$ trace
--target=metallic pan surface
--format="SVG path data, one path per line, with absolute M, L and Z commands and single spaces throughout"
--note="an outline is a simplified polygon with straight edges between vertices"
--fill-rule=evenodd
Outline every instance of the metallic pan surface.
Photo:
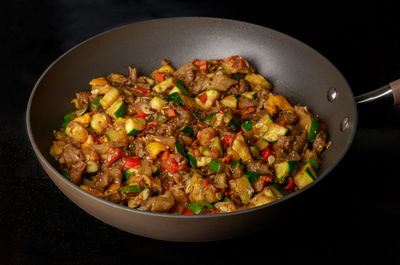
M 35 85 L 28 104 L 26 118 L 28 134 L 34 150 L 41 164 L 52 180 L 64 194 L 85 211 L 106 223 L 128 232 L 151 238 L 174 241 L 209 241 L 230 238 L 247 233 L 261 226 L 265 227 L 282 217 L 285 207 L 300 193 L 314 186 L 330 172 L 342 158 L 351 144 L 356 129 L 357 111 L 352 92 L 344 77 L 330 62 L 310 47 L 286 35 L 261 26 L 227 19 L 190 17 L 153 20 L 127 25 L 98 35 L 76 46 L 57 59 L 43 74 Z M 58 172 L 58 166 L 49 155 L 48 151 L 53 139 L 52 130 L 60 127 L 63 115 L 71 110 L 70 100 L 76 91 L 89 90 L 88 81 L 95 77 L 104 76 L 111 72 L 119 72 L 127 74 L 127 65 L 136 66 L 144 75 L 159 67 L 161 59 L 170 59 L 176 68 L 194 58 L 205 59 L 222 58 L 233 55 L 243 55 L 263 75 L 268 77 L 276 87 L 275 92 L 286 96 L 295 103 L 307 105 L 311 111 L 317 113 L 327 125 L 330 138 L 333 143 L 330 149 L 324 152 L 322 158 L 324 162 L 319 172 L 320 177 L 311 185 L 280 200 L 260 207 L 232 213 L 202 216 L 185 216 L 145 212 L 120 206 L 92 196 L 63 178 Z M 332 102 L 328 100 L 327 92 L 331 87 L 336 89 L 336 99 Z M 348 117 L 350 126 L 342 133 L 340 125 L 344 117 Z

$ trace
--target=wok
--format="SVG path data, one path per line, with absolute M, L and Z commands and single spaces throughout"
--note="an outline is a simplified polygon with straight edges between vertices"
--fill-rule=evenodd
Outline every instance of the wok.
M 26 117 L 27 131 L 36 156 L 46 172 L 61 191 L 72 201 L 88 213 L 108 224 L 131 233 L 156 239 L 175 241 L 210 241 L 230 238 L 249 233 L 261 227 L 268 227 L 287 214 L 287 207 L 295 197 L 316 185 L 339 163 L 351 145 L 357 126 L 357 112 L 356 101 L 367 102 L 382 98 L 394 98 L 395 104 L 400 101 L 400 82 L 396 81 L 388 85 L 364 95 L 354 98 L 351 89 L 343 76 L 329 61 L 316 51 L 298 40 L 276 31 L 256 25 L 227 19 L 190 17 L 152 20 L 123 26 L 98 35 L 72 48 L 50 65 L 37 82 L 32 91 L 27 108 Z M 236 212 L 212 215 L 191 216 L 146 212 L 118 205 L 98 198 L 82 190 L 64 178 L 58 171 L 58 165 L 50 156 L 48 151 L 53 139 L 52 130 L 59 128 L 63 115 L 71 109 L 69 99 L 73 98 L 75 92 L 88 89 L 88 80 L 94 77 L 103 76 L 111 72 L 119 72 L 127 74 L 127 65 L 133 65 L 146 75 L 159 66 L 159 62 L 165 58 L 171 60 L 174 66 L 180 66 L 194 58 L 205 59 L 224 58 L 233 55 L 242 55 L 263 75 L 268 77 L 275 87 L 274 92 L 287 96 L 293 103 L 307 105 L 312 112 L 318 114 L 327 125 L 329 137 L 332 142 L 331 147 L 322 154 L 323 163 L 319 171 L 319 178 L 307 187 L 275 202 L 259 207 Z

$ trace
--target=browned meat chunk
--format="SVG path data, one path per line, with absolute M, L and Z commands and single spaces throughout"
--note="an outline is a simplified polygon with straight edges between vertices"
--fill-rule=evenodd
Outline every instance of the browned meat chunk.
M 200 71 L 199 70 L 198 67 L 191 62 L 184 65 L 175 71 L 173 75 L 177 78 L 183 81 L 186 87 L 190 89 L 194 84 L 194 80 L 196 76 L 196 72 Z
M 171 191 L 166 191 L 163 195 L 155 196 L 157 197 L 152 197 L 143 204 L 140 208 L 142 210 L 150 211 L 155 212 L 167 212 L 173 207 L 175 202 L 173 194 Z
M 82 151 L 69 144 L 68 144 L 64 146 L 64 148 L 63 152 L 59 161 L 61 163 L 65 163 L 67 168 L 72 168 L 73 165 L 84 161 L 85 159 L 83 154 Z
M 253 172 L 260 173 L 267 176 L 271 175 L 272 177 L 272 173 L 270 170 L 269 165 L 261 161 L 249 160 L 251 161 L 246 162 L 246 168 L 248 172 Z
M 316 137 L 313 143 L 313 148 L 317 153 L 317 154 L 321 153 L 325 145 L 326 139 L 327 139 L 327 135 L 326 131 L 321 130 Z
M 82 180 L 82 174 L 86 167 L 86 163 L 80 161 L 76 163 L 72 166 L 72 167 L 70 171 L 70 181 L 75 184 L 77 185 L 81 184 Z
M 282 121 L 286 121 L 286 124 L 293 124 L 297 122 L 298 121 L 298 117 L 296 113 L 297 112 L 286 110 L 282 110 L 279 114 L 276 120 L 277 124 L 278 123 Z

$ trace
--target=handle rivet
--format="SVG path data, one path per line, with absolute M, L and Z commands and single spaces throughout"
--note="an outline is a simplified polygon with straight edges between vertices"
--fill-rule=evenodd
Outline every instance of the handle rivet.
M 332 87 L 328 89 L 327 96 L 328 100 L 331 102 L 335 101 L 336 97 L 337 99 L 337 94 L 338 94 L 336 89 L 333 87 Z
M 342 121 L 340 125 L 340 130 L 343 132 L 348 129 L 349 129 L 350 125 L 349 122 L 349 118 L 347 117 L 345 117 Z

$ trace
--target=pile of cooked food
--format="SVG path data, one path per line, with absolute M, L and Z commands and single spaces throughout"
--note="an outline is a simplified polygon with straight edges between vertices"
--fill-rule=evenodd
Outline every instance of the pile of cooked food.
M 214 60 L 194 60 L 175 70 L 168 60 L 162 60 L 160 68 L 152 72 L 149 76 L 141 75 L 136 68 L 129 67 L 129 76 L 116 73 L 90 80 L 91 91 L 77 92 L 72 102 L 76 110 L 65 114 L 62 128 L 54 133 L 55 138 L 49 152 L 59 163 L 62 174 L 73 183 L 89 193 L 109 201 L 146 211 L 192 215 L 226 213 L 268 204 L 308 185 L 317 178 L 317 171 L 321 163 L 319 156 L 324 149 L 329 147 L 326 126 L 304 106 L 292 106 L 284 96 L 271 93 L 272 85 L 241 56 L 232 56 L 224 59 Z

